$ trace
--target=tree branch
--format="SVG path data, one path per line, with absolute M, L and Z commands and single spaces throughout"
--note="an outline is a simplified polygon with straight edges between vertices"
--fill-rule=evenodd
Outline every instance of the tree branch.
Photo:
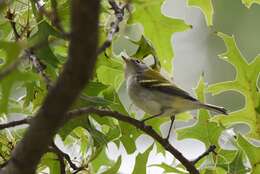
M 48 150 L 48 146 L 52 141 L 53 138 L 60 126 L 62 126 L 65 114 L 69 108 L 76 99 L 80 92 L 84 87 L 92 75 L 97 55 L 96 55 L 98 36 L 98 24 L 100 0 L 71 0 L 72 5 L 71 40 L 69 50 L 69 58 L 62 72 L 57 81 L 55 86 L 51 88 L 41 107 L 30 125 L 22 140 L 17 144 L 7 165 L 0 172 L 2 174 L 8 174 L 12 173 L 19 174 L 33 174 L 42 155 Z
M 121 21 L 122 21 L 124 16 L 124 11 L 126 7 L 127 9 L 128 3 L 121 7 L 113 0 L 108 0 L 109 3 L 111 7 L 114 11 L 115 16 L 115 20 L 110 24 L 111 26 L 111 28 L 109 32 L 108 33 L 106 41 L 102 44 L 100 48 L 98 49 L 97 54 L 99 54 L 106 50 L 111 45 L 114 34 L 118 32 L 119 30 L 119 25 Z
M 0 80 L 1 80 L 8 75 L 14 70 L 15 70 L 20 63 L 22 59 L 23 58 L 28 57 L 32 62 L 33 66 L 36 70 L 38 74 L 40 74 L 43 78 L 46 84 L 48 90 L 52 85 L 52 83 L 50 79 L 46 74 L 44 71 L 44 67 L 37 57 L 33 54 L 33 50 L 34 50 L 47 43 L 41 43 L 39 44 L 34 46 L 27 49 L 25 49 L 25 54 L 20 58 L 19 58 L 16 60 L 10 65 L 2 71 L 0 73 Z M 10 9 L 7 12 L 5 17 L 9 20 L 10 23 L 15 36 L 15 40 L 18 41 L 21 39 L 21 35 L 18 32 L 16 28 L 16 22 L 14 22 L 15 13 L 13 11 L 12 13 Z M 54 8 L 57 6 L 53 5 L 55 6 Z M 26 24 L 29 25 L 29 23 Z M 55 4 L 54 2 L 53 4 Z
M 94 113 L 101 117 L 111 117 L 116 119 L 120 121 L 126 122 L 132 125 L 141 130 L 150 136 L 155 140 L 158 142 L 168 151 L 185 166 L 186 169 L 192 174 L 199 174 L 199 172 L 195 167 L 192 162 L 191 162 L 187 159 L 175 148 L 166 140 L 159 135 L 151 126 L 147 126 L 141 121 L 132 118 L 115 111 L 113 111 L 98 109 L 91 107 L 85 107 L 87 108 L 82 108 L 74 110 L 68 112 L 65 118 L 65 121 L 72 119 L 79 116 L 79 115 L 86 114 Z
M 39 0 L 35 0 L 36 5 L 40 13 L 50 20 L 52 25 L 57 28 L 62 35 L 63 36 L 66 38 L 68 38 L 69 35 L 66 33 L 61 25 L 60 20 L 58 16 L 57 7 L 57 1 L 55 0 L 51 0 L 51 6 L 52 10 L 50 12 L 46 10 L 43 4 L 42 3 L 41 5 Z
M 213 151 L 217 148 L 216 147 L 215 145 L 211 145 L 207 150 L 195 159 L 191 161 L 194 165 L 195 164 L 203 158 L 208 155 L 212 152 L 215 153 L 215 151 Z
M 7 128 L 13 127 L 25 124 L 29 124 L 30 120 L 30 117 L 27 117 L 27 118 L 20 120 L 13 121 L 8 123 L 0 124 L 0 130 Z
M 48 77 L 44 71 L 45 67 L 44 66 L 36 56 L 32 53 L 31 52 L 32 49 L 26 50 L 28 53 L 28 57 L 30 61 L 31 59 L 33 67 L 35 68 L 37 73 L 43 77 L 41 78 L 43 78 L 46 85 L 47 89 L 50 89 L 51 85 L 52 87 L 52 82 L 50 78 Z
M 64 160 L 63 154 L 58 151 L 52 147 L 50 147 L 49 151 L 55 153 L 57 156 L 60 163 L 60 174 L 66 174 L 66 166 Z
M 157 133 L 154 130 L 151 126 L 146 126 L 143 122 L 117 112 L 113 111 L 98 109 L 91 107 L 84 107 L 86 108 L 82 108 L 69 111 L 65 116 L 63 122 L 67 122 L 68 120 L 73 119 L 79 116 L 84 114 L 86 115 L 95 113 L 96 114 L 101 117 L 111 117 L 121 121 L 126 122 L 132 125 L 141 130 L 152 137 L 157 141 L 167 150 L 186 167 L 186 168 L 191 174 L 198 172 L 194 165 L 203 158 L 208 155 L 212 152 L 215 153 L 216 146 L 215 145 L 211 145 L 204 153 L 199 156 L 194 160 L 190 161 L 188 160 L 176 149 L 167 141 L 164 139 Z M 52 146 L 55 152 L 59 153 L 58 154 L 63 156 L 69 164 L 72 169 L 76 171 L 79 171 L 85 168 L 83 167 L 77 167 L 71 160 L 68 154 L 67 154 L 63 152 L 54 144 Z M 29 124 L 32 118 L 28 116 L 28 118 L 3 124 L 0 124 L 0 130 L 6 128 L 8 128 L 24 124 Z
M 69 166 L 75 171 L 73 172 L 78 172 L 84 169 L 84 167 L 83 166 L 79 167 L 76 166 L 72 161 L 69 155 L 61 150 L 56 146 L 54 142 L 53 142 L 51 146 L 50 147 L 50 151 L 54 152 L 55 153 L 56 153 L 59 158 L 59 160 L 63 162 L 64 166 L 65 169 L 65 166 L 64 159 L 68 162 Z
M 66 153 L 62 151 L 53 143 L 52 143 L 51 147 L 55 153 L 60 154 L 58 155 L 62 156 L 62 158 L 66 159 L 66 160 L 70 166 L 73 170 L 76 170 L 80 167 L 78 167 L 71 161 L 70 156 Z
M 7 18 L 8 19 L 11 25 L 12 29 L 14 33 L 15 38 L 16 42 L 18 39 L 19 41 L 20 35 L 17 30 L 16 26 L 16 22 L 14 22 L 15 14 L 15 12 L 11 12 L 10 8 L 9 10 L 8 8 L 5 18 Z

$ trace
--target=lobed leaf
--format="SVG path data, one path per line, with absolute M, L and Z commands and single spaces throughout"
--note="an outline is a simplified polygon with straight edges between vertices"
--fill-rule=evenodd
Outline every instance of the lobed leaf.
M 174 19 L 163 15 L 161 11 L 161 6 L 165 0 L 139 0 L 133 2 L 136 8 L 131 19 L 133 23 L 134 22 L 140 22 L 144 27 L 144 34 L 153 44 L 157 53 L 162 66 L 169 72 L 173 71 L 172 70 L 172 63 L 173 53 L 171 43 L 171 37 L 173 33 L 177 32 L 184 31 L 190 28 L 190 26 L 186 24 L 183 20 L 178 19 Z
M 220 59 L 221 58 L 234 66 L 236 70 L 236 75 L 235 80 L 214 84 L 208 87 L 208 91 L 214 95 L 226 91 L 230 90 L 234 90 L 239 92 L 245 96 L 246 103 L 243 109 L 230 113 L 228 117 L 220 115 L 211 119 L 215 121 L 224 125 L 228 127 L 236 123 L 240 123 L 242 122 L 247 124 L 251 127 L 250 134 L 251 137 L 260 138 L 260 128 L 259 119 L 260 113 L 256 111 L 260 104 L 260 94 L 259 90 L 257 86 L 257 81 L 260 71 L 260 56 L 255 57 L 255 59 L 249 63 L 245 59 L 240 52 L 236 45 L 234 37 L 221 33 L 217 34 L 223 39 L 225 43 L 227 48 L 226 52 L 220 55 Z

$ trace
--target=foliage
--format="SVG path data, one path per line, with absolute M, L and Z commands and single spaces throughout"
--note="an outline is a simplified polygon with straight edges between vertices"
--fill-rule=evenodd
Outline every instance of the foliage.
M 0 74 L 10 67 L 14 62 L 19 61 L 19 65 L 9 74 L 0 81 L 0 118 L 3 123 L 13 119 L 13 115 L 17 119 L 34 115 L 41 105 L 48 91 L 49 81 L 54 82 L 68 57 L 68 39 L 64 36 L 64 32 L 68 32 L 70 28 L 70 0 L 46 0 L 44 6 L 47 11 L 52 11 L 56 5 L 60 25 L 64 28 L 63 32 L 52 20 L 52 16 L 43 15 L 37 8 L 34 1 L 21 0 L 11 2 L 7 4 L 0 1 Z M 247 62 L 241 53 L 233 36 L 223 33 L 217 34 L 224 41 L 227 51 L 219 56 L 230 64 L 236 69 L 236 78 L 232 81 L 221 82 L 207 86 L 202 76 L 195 91 L 200 101 L 205 101 L 205 93 L 217 94 L 232 90 L 240 92 L 245 98 L 246 102 L 242 109 L 231 113 L 227 116 L 221 115 L 213 116 L 205 110 L 199 110 L 197 114 L 197 122 L 189 127 L 182 128 L 176 131 L 178 139 L 197 139 L 208 147 L 213 144 L 217 146 L 216 154 L 211 154 L 197 164 L 202 173 L 245 173 L 249 171 L 256 174 L 260 172 L 259 147 L 252 143 L 260 139 L 260 90 L 258 84 L 260 69 L 260 55 L 256 56 L 251 62 Z M 124 9 L 124 18 L 119 27 L 119 31 L 113 35 L 112 45 L 99 55 L 91 82 L 84 89 L 72 108 L 79 108 L 85 106 L 93 106 L 101 108 L 108 108 L 131 116 L 136 115 L 129 107 L 129 103 L 123 98 L 124 86 L 123 62 L 118 55 L 123 51 L 140 59 L 145 59 L 152 55 L 155 63 L 151 67 L 159 71 L 161 68 L 171 73 L 173 69 L 172 65 L 173 55 L 171 40 L 173 34 L 191 29 L 190 25 L 179 19 L 175 19 L 164 15 L 161 10 L 164 0 L 133 0 L 129 11 Z M 136 141 L 143 133 L 130 125 L 111 118 L 101 118 L 93 114 L 88 117 L 82 117 L 72 120 L 64 125 L 56 136 L 61 138 L 59 145 L 63 151 L 69 149 L 69 155 L 80 156 L 75 161 L 88 169 L 92 173 L 101 173 L 106 174 L 119 173 L 124 159 L 121 155 L 116 161 L 111 160 L 114 155 L 109 154 L 107 144 L 112 142 L 117 148 L 124 147 L 127 154 L 133 154 L 137 149 Z M 147 167 L 156 166 L 162 168 L 167 172 L 186 173 L 180 163 L 169 165 L 165 163 L 146 166 L 152 147 L 157 146 L 159 152 L 167 152 L 155 142 L 143 153 L 138 153 L 132 173 L 146 173 Z M 8 159 L 14 144 L 21 140 L 26 127 L 10 128 L 0 131 L 0 161 L 3 165 Z M 251 131 L 245 135 L 237 134 L 229 139 L 236 148 L 232 150 L 225 149 L 218 143 L 222 133 L 237 123 L 243 123 L 249 125 Z M 100 46 L 104 42 L 111 29 L 111 23 L 115 18 L 114 13 L 107 1 L 103 0 L 100 18 Z M 60 173 L 62 167 L 58 160 L 58 155 L 53 152 L 48 152 L 43 158 L 37 170 L 39 173 L 47 170 L 52 174 Z M 188 5 L 200 8 L 203 12 L 208 26 L 213 25 L 213 6 L 211 0 L 187 0 Z M 165 123 L 167 119 L 150 122 L 158 132 L 161 125 Z M 254 3 L 259 4 L 260 0 L 241 0 L 248 8 Z M 66 172 L 70 174 L 73 168 L 66 162 Z M 13 22 L 20 38 L 16 38 L 12 22 Z M 192 119 L 188 113 L 184 119 L 176 117 L 180 120 Z M 13 14 L 13 18 L 7 18 L 7 12 Z M 120 3 L 127 3 L 121 0 Z

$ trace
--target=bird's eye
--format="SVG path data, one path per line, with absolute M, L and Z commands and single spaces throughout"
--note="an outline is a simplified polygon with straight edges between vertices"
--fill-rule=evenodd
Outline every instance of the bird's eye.
M 136 63 L 142 63 L 138 60 L 135 60 Z

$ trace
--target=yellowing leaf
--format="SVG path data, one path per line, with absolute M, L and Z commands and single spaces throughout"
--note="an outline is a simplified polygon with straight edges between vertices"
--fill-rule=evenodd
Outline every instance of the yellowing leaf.
M 254 3 L 259 4 L 260 4 L 260 0 L 242 0 L 242 2 L 246 7 L 250 8 L 252 4 L 253 5 Z
M 214 11 L 213 7 L 212 2 L 211 0 L 188 0 L 188 5 L 193 6 L 200 8 L 204 15 L 206 20 L 207 25 L 210 26 L 213 24 L 213 15 Z
M 251 127 L 250 134 L 251 137 L 260 138 L 260 126 L 259 119 L 260 113 L 256 109 L 260 104 L 260 93 L 256 86 L 258 77 L 260 72 L 260 56 L 258 56 L 252 61 L 249 64 L 244 58 L 237 47 L 235 42 L 234 37 L 232 37 L 222 33 L 217 34 L 223 39 L 225 43 L 227 48 L 226 52 L 220 55 L 220 58 L 228 62 L 234 66 L 236 70 L 236 76 L 235 80 L 215 84 L 210 86 L 208 90 L 210 92 L 214 95 L 225 91 L 232 90 L 237 91 L 241 93 L 245 96 L 246 102 L 244 108 L 238 111 L 231 113 L 227 116 L 222 116 L 214 117 L 212 120 L 216 121 L 228 127 L 236 123 L 243 122 L 248 124 Z

